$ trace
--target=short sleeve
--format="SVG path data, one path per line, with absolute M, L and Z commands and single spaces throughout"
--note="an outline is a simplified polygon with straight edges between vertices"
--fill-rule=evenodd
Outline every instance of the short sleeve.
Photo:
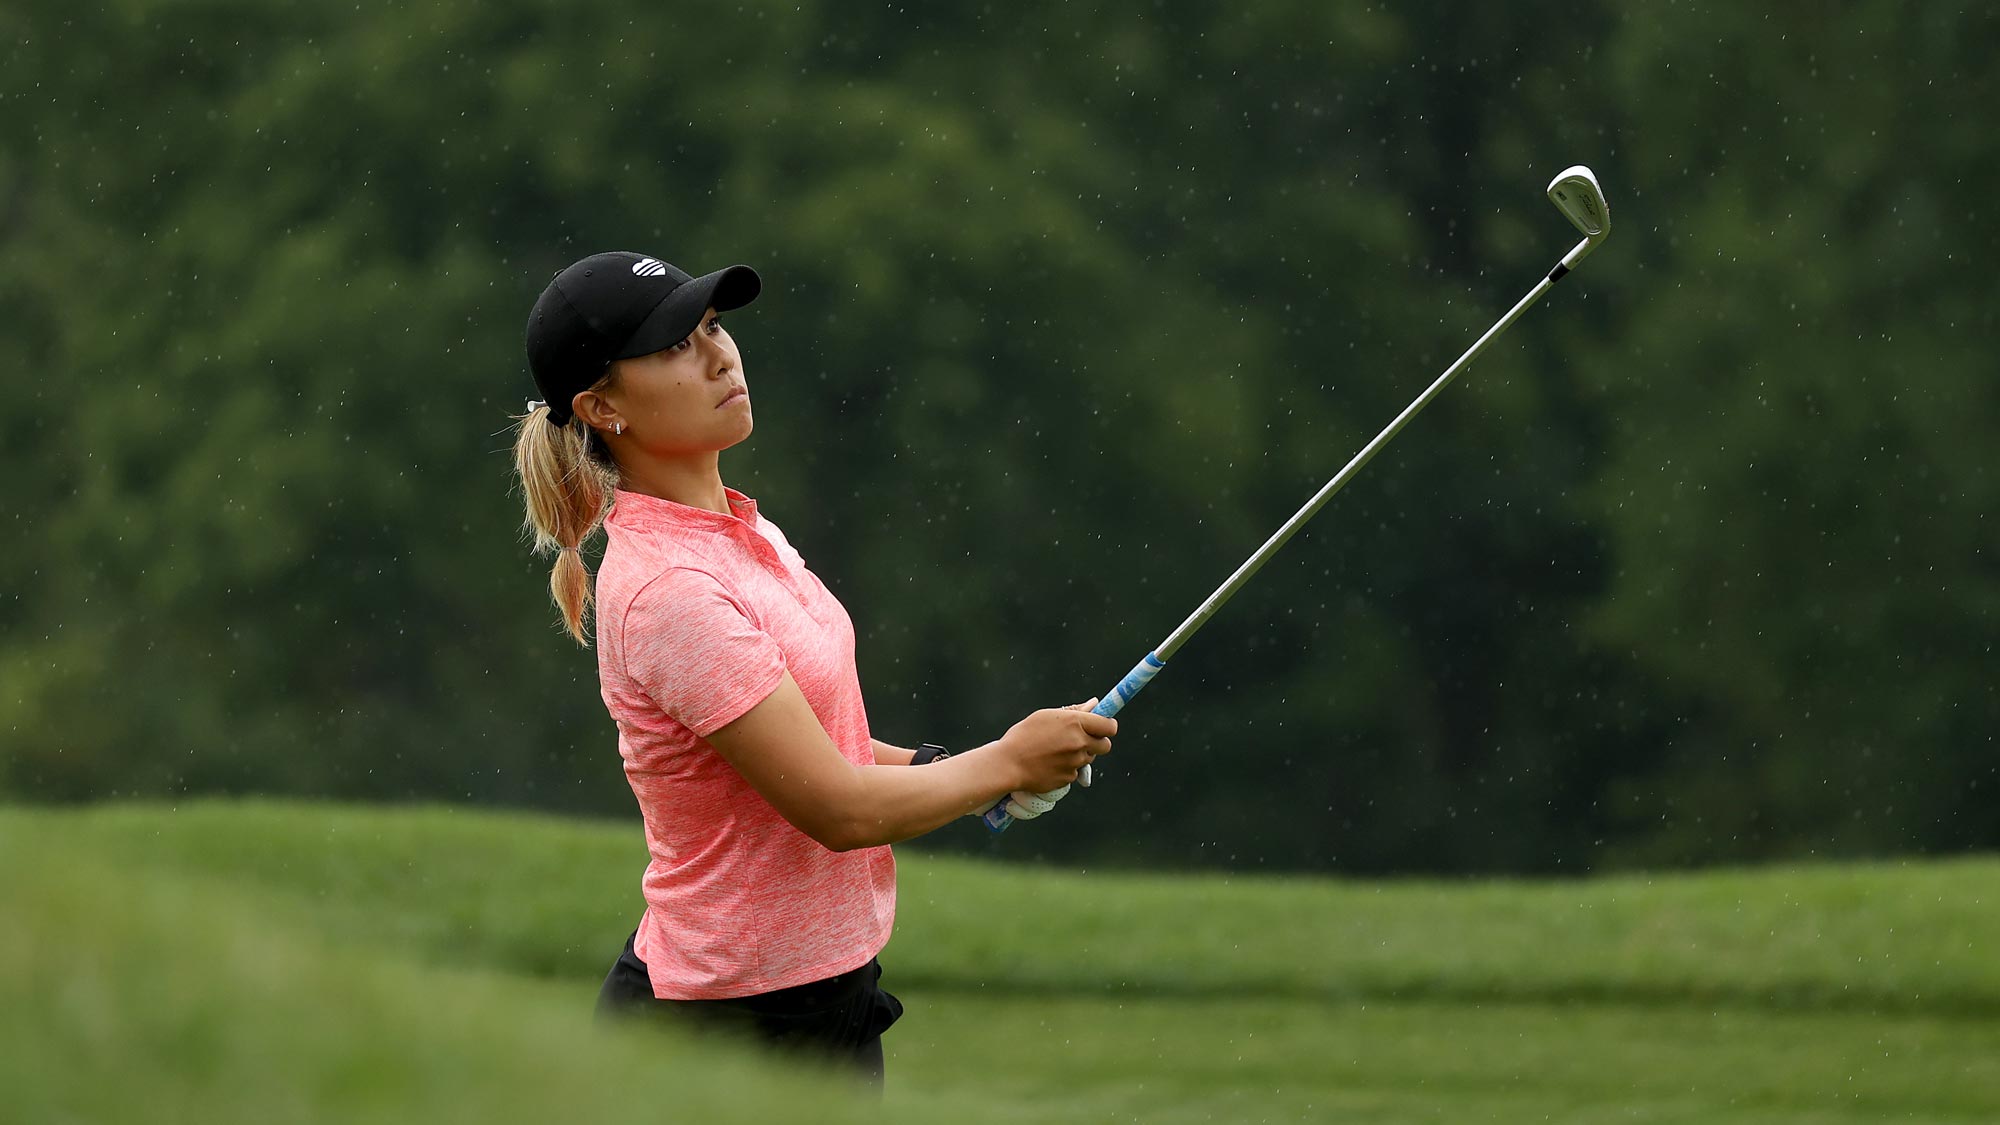
M 626 674 L 669 716 L 703 738 L 740 717 L 775 691 L 787 668 L 779 644 L 752 622 L 744 608 L 712 575 L 676 568 L 665 572 L 641 589 L 625 614 L 622 653 Z

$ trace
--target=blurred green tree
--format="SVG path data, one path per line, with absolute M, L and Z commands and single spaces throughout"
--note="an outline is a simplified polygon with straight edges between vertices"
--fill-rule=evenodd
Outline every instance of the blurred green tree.
M 1032 4 L 1000 10 L 749 4 L 695 18 L 643 4 L 560 13 L 516 0 L 328 8 L 229 1 L 78 7 L 33 0 L 0 15 L 0 298 L 15 312 L 0 347 L 14 393 L 0 419 L 18 548 L 1 561 L 0 792 L 40 799 L 244 790 L 626 810 L 590 655 L 559 637 L 509 489 L 507 418 L 531 392 L 518 341 L 526 308 L 554 269 L 596 248 L 647 249 L 699 270 L 749 260 L 767 275 L 765 298 L 732 320 L 759 395 L 759 434 L 724 461 L 854 612 L 876 732 L 890 741 L 981 742 L 1027 709 L 1102 692 L 1551 263 L 1570 233 L 1533 195 L 1563 163 L 1594 163 L 1621 223 L 1609 246 L 1421 419 L 1212 625 L 1133 709 L 1104 785 L 1003 844 L 1007 855 L 1354 870 L 1527 870 L 1998 845 L 1991 654 L 1999 589 L 1984 436 L 1994 428 L 1992 222 L 1979 195 L 1995 169 L 1977 106 L 1992 89 L 1991 14 L 1874 1 L 1835 19 L 1711 8 L 1460 7 L 1447 18 L 1293 0 L 1240 9 Z

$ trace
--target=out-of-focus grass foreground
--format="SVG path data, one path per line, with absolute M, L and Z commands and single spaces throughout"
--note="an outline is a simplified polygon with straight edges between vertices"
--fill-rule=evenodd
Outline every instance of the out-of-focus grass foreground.
M 0 810 L 0 1087 L 4 1120 L 122 1122 L 780 1120 L 1035 1121 L 1990 1121 L 2000 1114 L 2000 911 L 1992 859 L 1566 880 L 1372 884 L 1301 877 L 1156 877 L 1010 868 L 933 856 L 905 859 L 903 924 L 884 960 L 910 1014 L 887 1038 L 892 1082 L 883 1104 L 831 1077 L 665 1033 L 592 1029 L 585 1002 L 607 964 L 604 937 L 631 924 L 631 880 L 644 856 L 620 828 L 462 810 L 211 803 L 72 811 Z

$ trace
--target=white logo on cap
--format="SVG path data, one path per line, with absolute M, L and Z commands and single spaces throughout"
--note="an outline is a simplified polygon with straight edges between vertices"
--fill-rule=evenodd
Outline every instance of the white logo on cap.
M 641 277 L 655 277 L 665 275 L 667 268 L 664 263 L 652 258 L 643 258 L 632 265 L 632 272 Z

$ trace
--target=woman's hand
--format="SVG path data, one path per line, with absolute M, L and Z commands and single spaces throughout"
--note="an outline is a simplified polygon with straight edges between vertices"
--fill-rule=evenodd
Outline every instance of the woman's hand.
M 1071 707 L 1037 710 L 1011 727 L 996 744 L 1019 772 L 1014 788 L 1031 794 L 1051 792 L 1074 782 L 1080 769 L 1094 757 L 1111 751 L 1110 737 L 1116 733 L 1117 720 L 1092 713 L 1095 699 Z

